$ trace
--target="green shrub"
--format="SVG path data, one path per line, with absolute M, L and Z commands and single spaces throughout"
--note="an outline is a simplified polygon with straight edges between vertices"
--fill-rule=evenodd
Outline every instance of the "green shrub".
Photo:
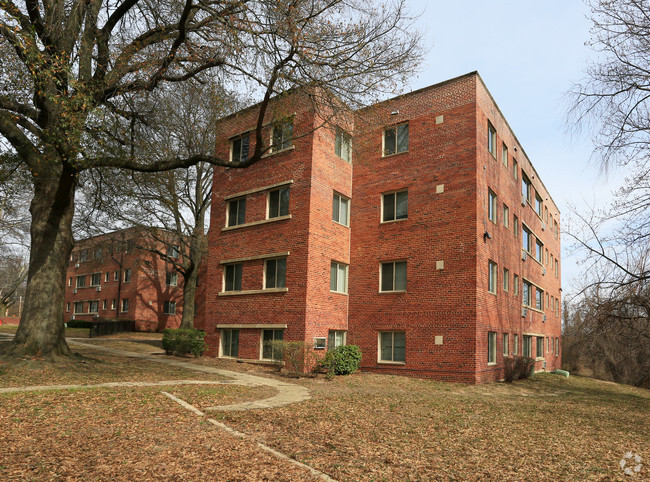
M 205 334 L 202 330 L 186 329 L 164 329 L 163 334 L 162 345 L 168 355 L 184 356 L 190 354 L 196 357 L 202 356 L 205 350 L 205 345 L 204 338 Z
M 517 356 L 513 357 L 505 357 L 504 360 L 505 365 L 504 372 L 504 380 L 509 383 L 515 380 L 528 378 L 533 374 L 535 362 L 533 358 L 521 356 Z
M 362 356 L 360 348 L 355 345 L 344 345 L 328 351 L 324 358 L 318 366 L 329 374 L 342 375 L 347 375 L 353 373 L 358 370 Z

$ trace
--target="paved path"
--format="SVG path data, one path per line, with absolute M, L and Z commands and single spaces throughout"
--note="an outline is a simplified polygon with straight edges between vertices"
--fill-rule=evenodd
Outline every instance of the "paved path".
M 206 411 L 238 411 L 254 409 L 271 408 L 279 407 L 309 399 L 311 394 L 307 388 L 279 380 L 211 367 L 199 365 L 176 359 L 168 358 L 133 352 L 82 342 L 77 339 L 67 338 L 68 342 L 74 345 L 120 355 L 169 365 L 210 374 L 217 374 L 232 379 L 233 383 L 250 386 L 269 386 L 278 390 L 278 394 L 266 399 L 250 402 L 246 402 L 205 408 Z

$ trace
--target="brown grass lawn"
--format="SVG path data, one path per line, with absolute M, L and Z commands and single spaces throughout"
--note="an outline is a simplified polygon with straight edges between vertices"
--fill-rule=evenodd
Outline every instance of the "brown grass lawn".
M 309 387 L 313 399 L 278 409 L 241 412 L 213 412 L 208 415 L 340 480 L 410 480 L 433 479 L 546 480 L 625 479 L 618 462 L 629 451 L 643 457 L 642 472 L 628 481 L 650 479 L 650 391 L 577 377 L 565 378 L 547 373 L 512 384 L 495 383 L 476 387 L 362 373 L 342 378 L 283 379 Z M 234 438 L 160 394 L 163 389 L 202 408 L 271 396 L 268 388 L 219 385 L 132 388 L 97 388 L 57 391 L 0 394 L 0 479 L 49 480 L 53 479 L 92 480 L 156 479 L 211 480 L 310 480 L 308 473 L 262 451 L 254 443 Z M 34 360 L 15 363 L 0 362 L 0 386 L 84 383 L 123 380 L 209 379 L 205 374 L 140 360 L 105 355 L 97 350 L 74 348 L 87 358 L 58 365 Z M 268 368 L 211 359 L 185 360 L 268 376 L 278 376 Z M 156 350 L 154 344 L 122 337 L 113 341 L 102 338 L 92 341 L 125 349 Z

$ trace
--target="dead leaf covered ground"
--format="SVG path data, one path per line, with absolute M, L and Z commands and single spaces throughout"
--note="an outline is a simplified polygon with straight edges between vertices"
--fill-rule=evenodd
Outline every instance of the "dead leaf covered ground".
M 497 383 L 477 387 L 363 373 L 346 377 L 297 379 L 281 378 L 310 388 L 313 399 L 281 408 L 240 412 L 212 412 L 207 415 L 339 480 L 484 480 L 617 480 L 625 477 L 618 463 L 630 451 L 643 457 L 643 467 L 635 480 L 650 479 L 650 391 L 577 377 L 565 378 L 549 373 L 512 384 Z M 0 480 L 125 480 L 300 480 L 313 478 L 306 471 L 260 450 L 253 442 L 237 439 L 188 411 L 160 393 L 164 390 L 200 408 L 265 398 L 276 393 L 268 387 L 245 387 L 234 385 L 185 385 L 161 387 L 103 388 L 0 394 Z M 20 364 L 0 362 L 0 386 L 180 379 L 220 379 L 198 372 L 83 349 L 75 349 L 88 357 L 87 366 L 68 361 L 65 367 L 44 367 L 34 360 Z M 221 360 L 188 358 L 183 361 L 278 378 L 272 368 Z M 92 342 L 127 349 L 152 350 L 139 338 L 135 341 L 125 335 L 111 340 L 103 338 Z

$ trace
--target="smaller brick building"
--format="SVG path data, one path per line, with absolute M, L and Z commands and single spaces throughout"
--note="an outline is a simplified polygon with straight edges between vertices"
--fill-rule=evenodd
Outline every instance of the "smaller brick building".
M 91 320 L 98 317 L 127 319 L 135 321 L 136 331 L 161 331 L 166 328 L 177 328 L 182 320 L 183 278 L 159 255 L 143 248 L 154 245 L 160 252 L 177 257 L 181 255 L 179 246 L 172 242 L 168 244 L 155 241 L 142 230 L 135 227 L 77 241 L 68 264 L 64 321 L 77 320 Z

